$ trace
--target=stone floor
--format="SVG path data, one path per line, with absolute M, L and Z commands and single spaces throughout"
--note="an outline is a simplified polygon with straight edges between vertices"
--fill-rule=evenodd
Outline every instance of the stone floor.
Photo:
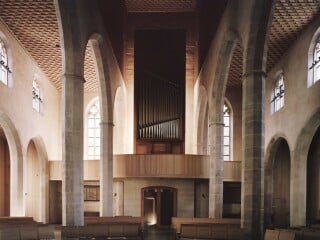
M 144 240 L 174 240 L 175 238 L 175 232 L 169 227 L 148 227 L 145 232 L 144 236 Z

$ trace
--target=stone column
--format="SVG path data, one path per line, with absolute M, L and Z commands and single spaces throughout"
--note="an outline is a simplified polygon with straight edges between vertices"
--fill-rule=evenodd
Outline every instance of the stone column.
M 101 130 L 101 146 L 100 173 L 100 216 L 113 216 L 113 129 L 114 125 L 113 122 L 100 122 Z
M 265 83 L 265 72 L 261 71 L 253 71 L 243 75 L 243 101 L 242 106 L 243 110 L 242 131 L 243 147 L 242 168 L 242 172 L 241 221 L 241 226 L 244 228 L 247 240 L 256 240 L 263 239 L 264 198 L 264 166 L 263 162 L 264 150 L 264 129 L 265 125 L 264 120 Z
M 223 159 L 223 132 L 224 124 L 221 118 L 219 122 L 214 122 L 209 124 L 210 138 L 210 144 L 211 142 L 210 151 L 210 159 L 209 182 L 209 218 L 222 218 L 223 208 L 223 184 L 224 172 L 223 168 L 224 164 Z
M 62 208 L 63 226 L 80 226 L 84 224 L 84 207 L 83 184 L 83 90 L 84 78 L 81 76 L 66 74 L 62 77 L 63 84 L 62 95 L 62 130 L 63 134 L 62 147 Z
M 290 227 L 297 227 L 306 226 L 307 206 L 307 159 L 308 157 L 307 150 L 299 151 L 301 148 L 308 149 L 305 145 L 307 144 L 300 144 L 303 140 L 299 137 L 300 142 L 296 145 L 300 145 L 302 146 L 297 146 L 295 152 L 290 154 L 293 156 L 291 163 L 291 168 L 290 191 Z

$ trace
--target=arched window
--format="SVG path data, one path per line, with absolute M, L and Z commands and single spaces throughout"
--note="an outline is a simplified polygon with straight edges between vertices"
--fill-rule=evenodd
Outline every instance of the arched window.
M 225 161 L 231 160 L 231 111 L 229 106 L 225 103 L 223 108 L 224 118 L 224 146 L 223 150 L 224 160 Z
M 36 75 L 33 81 L 32 96 L 32 105 L 35 110 L 40 113 L 42 100 L 42 94 L 40 90 L 40 88 L 38 82 L 38 78 Z
M 320 80 L 320 36 L 319 36 L 316 43 L 314 51 L 313 62 L 312 66 L 313 70 L 313 83 L 318 82 L 316 81 Z
M 87 151 L 88 159 L 91 160 L 96 159 L 100 159 L 100 114 L 99 99 L 96 99 L 89 108 L 87 118 Z
M 8 60 L 7 53 L 6 49 L 2 40 L 0 38 L 0 82 L 5 83 L 3 84 L 8 85 L 8 70 L 9 72 L 8 64 Z
M 282 73 L 280 74 L 279 74 L 274 83 L 273 88 L 271 94 L 271 113 L 273 113 L 277 111 L 283 107 L 284 105 L 284 98 L 285 90 L 284 81 L 284 77 Z

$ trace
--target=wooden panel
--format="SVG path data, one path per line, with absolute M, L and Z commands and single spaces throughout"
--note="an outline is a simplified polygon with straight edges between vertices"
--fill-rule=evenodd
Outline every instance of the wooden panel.
M 139 177 L 154 177 L 177 178 L 209 178 L 209 156 L 203 155 L 189 155 L 167 154 L 160 154 L 158 155 L 153 154 L 149 155 L 114 155 L 114 168 L 113 170 L 114 178 Z M 225 181 L 241 181 L 241 161 L 225 161 L 224 171 Z M 99 160 L 84 160 L 84 180 L 99 180 Z M 50 161 L 50 180 L 61 180 L 61 161 Z
M 241 161 L 225 161 L 224 164 L 224 181 L 241 181 Z

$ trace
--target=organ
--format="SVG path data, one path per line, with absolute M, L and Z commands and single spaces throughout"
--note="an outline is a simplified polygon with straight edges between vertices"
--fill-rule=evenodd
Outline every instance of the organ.
M 184 135 L 185 95 L 185 71 L 186 57 L 185 30 L 136 30 L 135 35 L 135 61 L 134 65 L 136 130 L 136 153 L 183 153 Z

